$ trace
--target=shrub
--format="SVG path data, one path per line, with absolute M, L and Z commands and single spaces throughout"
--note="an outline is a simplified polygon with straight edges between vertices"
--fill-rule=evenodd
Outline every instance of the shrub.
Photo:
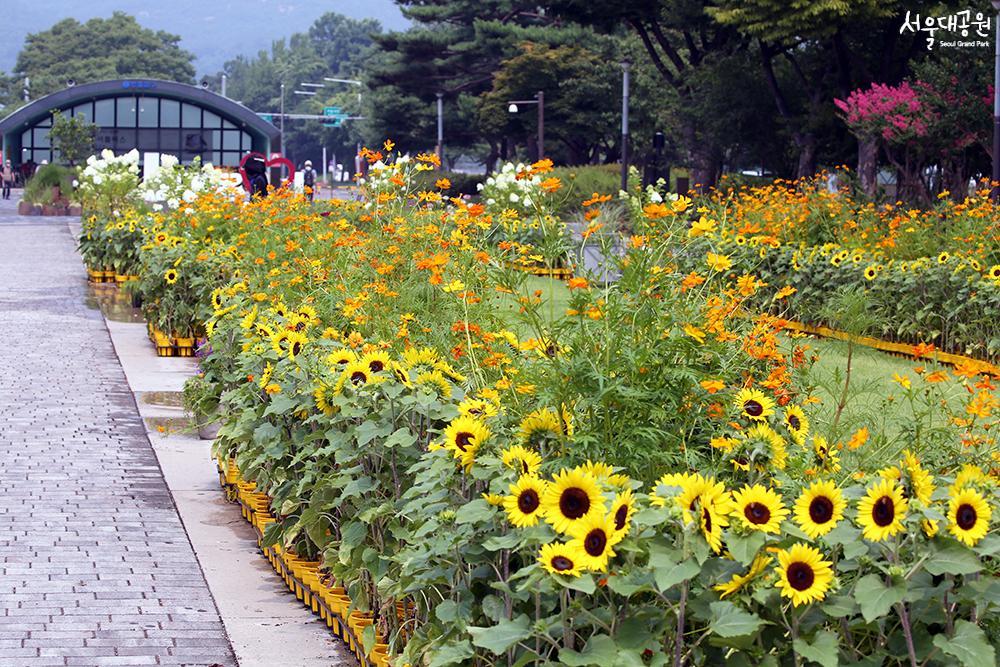
M 73 178 L 75 170 L 61 165 L 53 164 L 41 165 L 31 178 L 26 183 L 23 197 L 26 202 L 33 204 L 53 204 L 52 187 L 59 187 L 61 196 L 70 199 L 73 195 Z

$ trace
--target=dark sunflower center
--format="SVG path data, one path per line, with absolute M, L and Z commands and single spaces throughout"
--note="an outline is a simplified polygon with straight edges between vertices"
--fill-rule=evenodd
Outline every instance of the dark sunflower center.
M 578 519 L 586 514 L 590 508 L 590 499 L 586 491 L 577 487 L 570 487 L 563 491 L 560 497 L 559 505 L 561 514 L 567 518 L 572 519 Z
M 383 362 L 379 360 L 372 360 L 369 365 L 372 372 L 379 372 L 383 370 L 384 366 Z
M 894 503 L 891 497 L 887 496 L 882 496 L 873 505 L 871 514 L 873 520 L 878 526 L 883 527 L 892 524 L 895 518 Z
M 533 514 L 538 508 L 540 503 L 538 493 L 533 489 L 527 489 L 522 491 L 518 497 L 517 504 L 520 511 L 524 514 Z
M 628 514 L 628 505 L 622 504 L 615 513 L 614 520 L 615 530 L 621 531 L 625 526 Z
M 604 530 L 599 528 L 590 531 L 584 539 L 583 543 L 585 551 L 592 557 L 598 557 L 603 555 L 608 541 Z
M 956 523 L 961 529 L 967 531 L 973 528 L 977 522 L 978 516 L 976 510 L 971 504 L 964 503 L 958 507 L 956 513 Z
M 751 399 L 744 402 L 744 412 L 751 417 L 757 417 L 762 415 L 764 410 L 762 404 L 755 400 Z
M 789 425 L 792 429 L 798 431 L 801 427 L 801 423 L 799 419 L 796 415 L 790 415 L 787 420 Z
M 474 436 L 472 433 L 465 432 L 461 432 L 456 435 L 455 440 L 457 447 L 464 452 L 472 443 Z
M 703 526 L 706 533 L 711 533 L 713 528 L 711 513 L 707 508 L 703 508 L 702 513 Z
M 574 565 L 572 560 L 565 556 L 557 555 L 551 559 L 550 565 L 557 571 L 564 571 L 571 570 Z
M 830 499 L 824 496 L 819 496 L 811 500 L 808 508 L 810 519 L 817 524 L 824 524 L 828 522 L 832 519 L 834 510 L 834 504 Z
M 294 356 L 298 355 L 301 350 L 301 343 L 299 342 L 295 342 L 292 344 L 291 351 L 292 355 Z
M 522 459 L 520 462 L 521 464 L 523 474 L 528 474 L 526 473 L 530 472 L 530 468 L 529 464 L 527 460 Z
M 799 591 L 803 591 L 809 589 L 813 584 L 815 580 L 815 575 L 813 569 L 809 564 L 801 562 L 792 562 L 787 569 L 787 578 L 790 585 L 795 589 Z
M 757 502 L 749 502 L 744 508 L 744 515 L 750 523 L 758 525 L 768 523 L 771 516 L 771 511 L 765 504 Z
M 361 371 L 355 371 L 350 378 L 351 382 L 356 385 L 365 383 L 367 379 L 366 375 Z

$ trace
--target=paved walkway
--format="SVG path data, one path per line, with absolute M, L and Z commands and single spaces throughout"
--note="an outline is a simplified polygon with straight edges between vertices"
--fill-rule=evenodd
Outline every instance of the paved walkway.
M 86 307 L 84 273 L 65 219 L 15 216 L 14 202 L 0 202 L 0 575 L 0 666 L 83 665 L 235 665 L 235 660 L 218 613 L 151 447 L 100 312 Z

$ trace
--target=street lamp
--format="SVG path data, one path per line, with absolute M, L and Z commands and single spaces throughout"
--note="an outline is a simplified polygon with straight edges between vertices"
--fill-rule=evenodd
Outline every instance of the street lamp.
M 283 141 L 284 119 L 284 98 L 285 84 L 282 82 L 280 85 L 280 131 L 282 135 L 282 139 Z
M 622 107 L 621 130 L 622 135 L 621 142 L 621 190 L 626 191 L 628 187 L 629 149 L 629 104 L 630 82 L 630 70 L 632 63 L 627 57 L 620 62 L 623 74 L 622 83 Z
M 544 92 L 540 90 L 536 94 L 535 99 L 531 100 L 516 100 L 508 102 L 508 113 L 518 113 L 519 109 L 518 104 L 537 104 L 537 120 L 538 130 L 537 145 L 538 159 L 541 160 L 544 156 Z
M 994 84 L 994 115 L 992 169 L 992 196 L 995 203 L 1000 195 L 1000 191 L 995 184 L 1000 181 L 1000 0 L 992 0 L 992 6 L 997 12 Z

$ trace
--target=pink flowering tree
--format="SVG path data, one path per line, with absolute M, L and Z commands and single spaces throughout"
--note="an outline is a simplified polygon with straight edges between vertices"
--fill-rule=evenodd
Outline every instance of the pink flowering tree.
M 934 89 L 928 84 L 904 82 L 896 86 L 874 84 L 868 88 L 853 91 L 846 100 L 835 99 L 835 104 L 849 129 L 858 139 L 861 146 L 859 165 L 863 186 L 868 194 L 873 195 L 875 190 L 874 175 L 879 146 L 899 173 L 899 197 L 928 201 L 929 192 L 922 175 L 929 153 L 929 135 L 937 130 L 938 115 L 927 99 Z

